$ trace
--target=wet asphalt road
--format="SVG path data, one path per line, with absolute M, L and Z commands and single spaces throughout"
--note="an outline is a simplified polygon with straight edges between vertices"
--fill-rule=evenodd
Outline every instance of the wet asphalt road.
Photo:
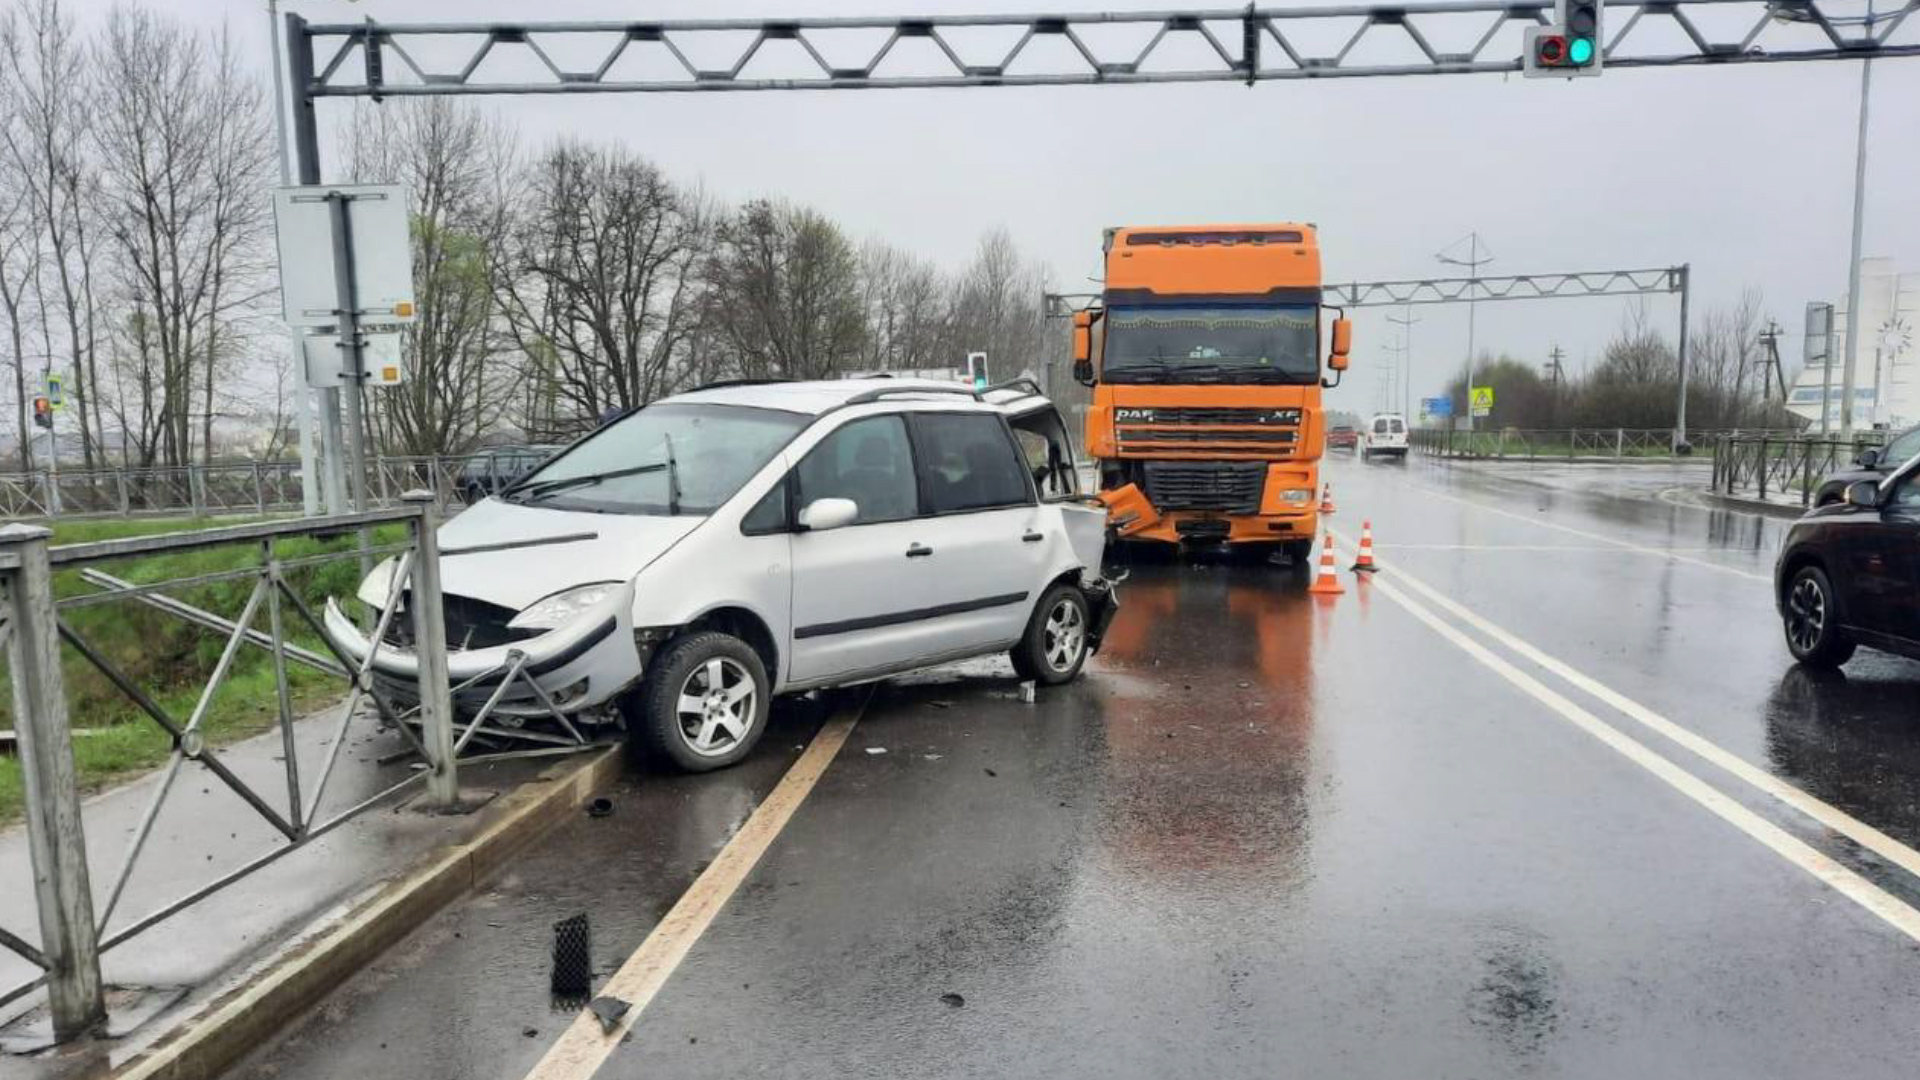
M 1149 561 L 1135 567 L 1107 647 L 1084 680 L 1023 705 L 1000 662 L 945 669 L 882 687 L 821 781 L 597 1073 L 598 1077 L 822 1076 L 1911 1077 L 1920 1065 L 1920 950 L 1913 939 L 1562 716 L 1391 598 L 1421 583 L 1587 677 L 1907 845 L 1920 845 L 1920 664 L 1863 653 L 1840 677 L 1813 678 L 1789 665 L 1765 582 L 1781 523 L 1682 504 L 1650 481 L 1413 463 L 1369 466 L 1337 459 L 1330 468 L 1346 536 L 1370 518 L 1387 575 L 1323 604 L 1274 566 Z M 617 968 L 735 832 L 820 726 L 822 709 L 793 704 L 745 766 L 710 777 L 638 776 L 617 792 L 614 817 L 569 824 L 503 876 L 425 927 L 234 1073 L 240 1077 L 524 1077 L 574 1015 L 547 998 L 548 925 L 579 910 L 592 913 L 596 968 Z M 1920 905 L 1920 881 L 1521 660 L 1516 666 L 1900 902 Z

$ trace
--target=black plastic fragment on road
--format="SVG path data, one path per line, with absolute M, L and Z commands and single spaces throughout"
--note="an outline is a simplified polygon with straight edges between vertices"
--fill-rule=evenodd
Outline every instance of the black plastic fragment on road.
M 593 999 L 589 1005 L 590 1010 L 599 1022 L 604 1033 L 611 1033 L 618 1025 L 621 1019 L 631 1008 L 631 1004 L 625 1000 L 614 996 L 602 996 Z
M 554 924 L 554 939 L 552 953 L 551 992 L 557 995 L 581 996 L 590 993 L 592 988 L 591 934 L 588 916 L 583 913 L 559 921 Z
M 953 1008 L 959 1008 L 964 1007 L 965 1001 L 964 996 L 956 992 L 947 992 L 940 995 L 940 1000 L 945 1004 Z

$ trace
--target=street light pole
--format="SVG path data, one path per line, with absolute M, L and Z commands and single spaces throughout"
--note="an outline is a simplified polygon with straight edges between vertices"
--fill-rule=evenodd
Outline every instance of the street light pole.
M 1843 439 L 1851 438 L 1854 426 L 1855 369 L 1861 332 L 1860 295 L 1860 266 L 1862 258 L 1863 223 L 1872 60 L 1870 56 L 1862 60 L 1857 132 L 1850 254 L 1848 273 L 1847 324 L 1842 378 L 1841 435 Z M 1864 34 L 1868 39 L 1872 37 L 1875 14 L 1872 0 L 1868 0 Z
M 1472 401 L 1475 336 L 1475 317 L 1478 269 L 1483 264 L 1493 261 L 1493 254 L 1489 250 L 1484 258 L 1480 255 L 1481 245 L 1476 231 L 1469 234 L 1469 256 L 1465 260 L 1453 258 L 1445 254 L 1445 248 L 1435 258 L 1444 263 L 1469 267 L 1469 279 L 1466 292 L 1469 319 L 1466 369 L 1466 393 L 1467 397 L 1466 430 L 1470 432 L 1474 429 Z
M 1410 424 L 1414 415 L 1411 405 L 1411 326 L 1420 321 L 1411 315 L 1411 305 L 1403 305 L 1403 316 L 1398 318 L 1389 313 L 1386 318 L 1402 328 L 1402 380 L 1403 416 Z

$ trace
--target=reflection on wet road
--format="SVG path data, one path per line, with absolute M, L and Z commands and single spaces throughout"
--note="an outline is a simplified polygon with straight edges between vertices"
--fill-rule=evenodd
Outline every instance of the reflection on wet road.
M 1399 1077 L 1912 1076 L 1920 1048 L 1920 947 L 1855 903 L 1565 720 L 1364 581 L 1324 604 L 1276 566 L 1141 560 L 1122 589 L 1123 612 L 1087 678 L 1025 704 L 1001 661 L 941 669 L 882 687 L 841 754 L 597 1076 L 1394 1076 Z M 1779 525 L 1662 500 L 1656 485 L 1440 468 L 1418 460 L 1403 466 L 1334 465 L 1343 532 L 1370 518 L 1382 559 L 1489 623 L 1728 753 L 1908 845 L 1920 844 L 1920 664 L 1863 654 L 1843 675 L 1816 677 L 1789 665 L 1765 582 Z M 642 777 L 620 794 L 617 818 L 569 827 L 508 876 L 446 914 L 248 1065 L 245 1076 L 523 1077 L 564 1019 L 546 1014 L 543 936 L 555 918 L 592 912 L 599 970 L 617 967 L 791 762 L 819 720 L 792 714 L 742 770 L 703 778 Z M 1908 903 L 1920 903 L 1920 881 L 1667 740 L 1646 744 L 1762 819 Z M 1449 615 L 1489 649 L 1623 730 L 1628 718 Z

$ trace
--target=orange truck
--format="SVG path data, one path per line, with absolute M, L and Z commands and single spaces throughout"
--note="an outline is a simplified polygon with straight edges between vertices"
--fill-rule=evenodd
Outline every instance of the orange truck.
M 1105 231 L 1105 288 L 1096 304 L 1074 314 L 1074 377 L 1094 390 L 1086 416 L 1085 447 L 1098 466 L 1098 487 L 1120 537 L 1173 543 L 1282 546 L 1304 567 L 1315 534 L 1319 487 L 1318 463 L 1327 440 L 1321 390 L 1337 385 L 1350 351 L 1351 326 L 1338 309 L 1331 309 L 1329 355 L 1320 360 L 1323 314 L 1320 260 L 1315 227 L 1303 224 L 1118 227 Z

